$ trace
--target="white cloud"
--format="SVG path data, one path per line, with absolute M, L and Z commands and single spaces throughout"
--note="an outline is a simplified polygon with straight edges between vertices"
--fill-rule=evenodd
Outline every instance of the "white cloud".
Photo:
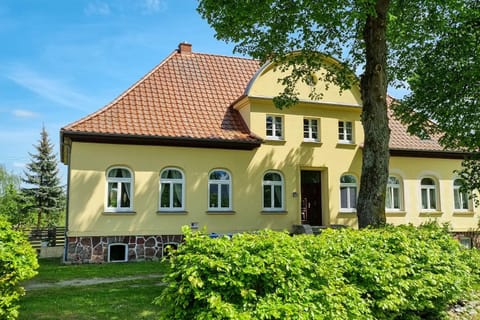
M 61 82 L 54 79 L 50 79 L 33 71 L 23 67 L 15 69 L 8 74 L 7 73 L 7 78 L 19 85 L 35 93 L 40 96 L 58 104 L 69 108 L 83 111 L 87 111 L 89 106 L 94 105 L 94 102 L 89 97 L 78 92 Z
M 110 14 L 111 12 L 110 6 L 106 3 L 96 1 L 98 2 L 92 2 L 88 3 L 84 10 L 85 14 L 88 15 L 100 15 L 105 16 Z
M 33 118 L 38 117 L 38 114 L 34 112 L 28 110 L 18 109 L 14 109 L 12 112 L 12 113 L 15 117 L 22 118 Z
M 153 14 L 159 12 L 165 11 L 167 7 L 166 1 L 162 0 L 144 0 L 142 4 L 143 13 L 146 14 Z
M 26 163 L 20 162 L 13 162 L 13 166 L 16 168 L 24 168 L 26 167 Z

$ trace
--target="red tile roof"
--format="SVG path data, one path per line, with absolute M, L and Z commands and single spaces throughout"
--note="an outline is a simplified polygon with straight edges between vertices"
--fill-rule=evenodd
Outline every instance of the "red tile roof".
M 73 135 L 82 133 L 101 136 L 113 135 L 118 136 L 143 137 L 168 139 L 203 140 L 260 144 L 261 139 L 251 134 L 240 114 L 229 105 L 243 94 L 245 88 L 259 67 L 258 61 L 247 59 L 206 54 L 191 53 L 191 45 L 181 44 L 178 49 L 139 81 L 108 105 L 80 120 L 66 126 L 62 130 L 64 134 Z
M 62 134 L 79 140 L 86 139 L 90 141 L 107 142 L 115 138 L 122 142 L 129 141 L 137 143 L 152 144 L 187 145 L 251 149 L 260 145 L 261 140 L 251 132 L 238 112 L 231 107 L 232 103 L 242 96 L 246 87 L 261 65 L 256 60 L 207 54 L 193 53 L 189 44 L 184 43 L 168 57 L 140 80 L 107 106 L 88 116 L 62 128 Z M 443 150 L 436 138 L 424 140 L 408 134 L 404 125 L 394 118 L 389 112 L 391 133 L 390 149 L 420 152 L 439 152 Z M 389 104 L 393 101 L 390 97 Z
M 391 135 L 389 145 L 390 149 L 407 150 L 430 151 L 443 151 L 443 147 L 439 144 L 437 135 L 428 139 L 422 139 L 416 136 L 410 135 L 407 131 L 405 126 L 398 120 L 393 117 L 391 109 L 389 111 L 389 126 L 391 130 Z

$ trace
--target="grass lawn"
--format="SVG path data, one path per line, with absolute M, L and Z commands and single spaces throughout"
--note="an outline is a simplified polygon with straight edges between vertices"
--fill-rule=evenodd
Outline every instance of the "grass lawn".
M 128 280 L 119 282 L 85 286 L 52 287 L 40 289 L 28 290 L 26 295 L 21 300 L 20 319 L 27 319 L 52 320 L 59 319 L 72 320 L 95 319 L 158 319 L 157 309 L 160 307 L 152 304 L 153 299 L 162 291 L 161 278 L 146 278 L 144 279 Z M 152 262 L 118 263 L 95 265 L 61 265 L 59 259 L 41 259 L 40 264 L 39 274 L 29 282 L 50 284 L 59 281 L 77 279 L 106 278 L 119 278 L 131 276 L 152 275 L 158 275 L 164 273 L 168 266 L 166 262 Z

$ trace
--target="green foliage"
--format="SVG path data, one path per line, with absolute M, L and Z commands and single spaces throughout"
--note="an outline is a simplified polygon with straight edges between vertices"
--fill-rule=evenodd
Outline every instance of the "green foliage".
M 24 181 L 29 187 L 22 190 L 25 195 L 34 199 L 34 205 L 37 215 L 37 228 L 41 227 L 43 220 L 43 216 L 46 215 L 46 226 L 55 226 L 58 222 L 65 205 L 65 196 L 58 174 L 58 161 L 53 151 L 53 146 L 50 141 L 46 129 L 42 127 L 41 138 L 38 145 L 36 146 L 37 154 L 30 154 L 32 161 L 28 164 L 26 168 Z
M 0 197 L 1 197 L 5 194 L 6 190 L 9 185 L 13 185 L 15 187 L 19 187 L 21 181 L 20 177 L 16 175 L 13 173 L 8 172 L 4 166 L 0 164 Z
M 449 26 L 444 28 L 442 36 L 437 42 L 429 44 L 430 50 L 425 51 L 419 58 L 408 81 L 408 85 L 412 91 L 401 101 L 395 109 L 396 113 L 409 127 L 409 132 L 422 136 L 428 136 L 434 134 L 441 134 L 440 140 L 444 146 L 451 148 L 473 148 L 478 151 L 480 147 L 480 124 L 476 120 L 480 103 L 478 96 L 478 89 L 480 85 L 480 3 L 475 0 L 466 0 L 450 18 L 451 22 Z
M 19 299 L 24 293 L 24 289 L 18 285 L 20 282 L 31 278 L 35 275 L 38 264 L 35 252 L 28 242 L 23 233 L 12 230 L 11 225 L 0 216 L 0 319 L 10 320 L 18 318 L 18 303 Z
M 480 83 L 480 2 L 476 0 L 466 0 L 449 16 L 450 24 L 443 28 L 443 32 L 437 41 L 429 44 L 430 49 L 423 52 L 416 63 L 411 69 L 411 76 L 407 79 L 411 93 L 401 100 L 395 108 L 395 113 L 408 127 L 409 132 L 422 137 L 437 135 L 444 148 L 474 153 L 463 164 L 463 169 L 461 173 L 466 188 L 470 190 L 480 190 L 480 180 L 478 174 L 480 167 L 480 123 L 477 119 L 480 107 L 479 91 Z
M 31 209 L 33 205 L 33 199 L 26 196 L 21 192 L 17 190 L 13 184 L 10 184 L 6 186 L 4 193 L 0 198 L 0 216 L 3 215 L 12 226 L 15 229 L 19 230 L 31 225 L 33 222 L 33 218 Z
M 161 311 L 161 319 L 441 319 L 448 305 L 461 297 L 476 277 L 472 271 L 477 269 L 479 254 L 475 251 L 466 251 L 442 228 L 434 224 L 419 227 L 407 226 L 357 230 L 348 229 L 336 230 L 326 230 L 319 236 L 301 235 L 292 237 L 285 233 L 263 231 L 253 234 L 243 234 L 213 239 L 202 233 L 192 233 L 188 228 L 184 228 L 185 242 L 171 258 L 171 271 L 165 279 L 169 284 L 155 301 Z

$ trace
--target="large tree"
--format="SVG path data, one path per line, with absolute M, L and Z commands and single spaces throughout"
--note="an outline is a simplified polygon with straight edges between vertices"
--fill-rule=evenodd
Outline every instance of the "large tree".
M 440 40 L 433 44 L 431 50 L 426 51 L 415 67 L 415 72 L 408 82 L 411 92 L 395 106 L 395 113 L 408 127 L 411 133 L 422 136 L 439 135 L 441 144 L 446 148 L 452 150 L 464 151 L 470 153 L 464 162 L 464 168 L 460 173 L 469 189 L 480 189 L 480 123 L 479 119 L 480 111 L 480 1 L 469 1 L 470 5 L 458 10 L 455 14 L 451 28 L 446 29 Z
M 289 68 L 293 71 L 291 76 L 280 80 L 285 86 L 284 92 L 273 101 L 277 107 L 289 107 L 297 102 L 295 84 L 299 81 L 308 81 L 312 72 L 324 67 L 328 70 L 323 74 L 324 80 L 334 82 L 345 90 L 356 83 L 349 70 L 364 69 L 359 82 L 363 101 L 362 122 L 365 136 L 361 179 L 357 208 L 359 227 L 378 226 L 385 224 L 385 193 L 388 174 L 389 152 L 389 133 L 387 110 L 387 85 L 401 83 L 409 78 L 423 54 L 438 42 L 454 20 L 457 11 L 468 7 L 474 0 L 327 0 L 319 1 L 299 0 L 199 0 L 198 11 L 216 31 L 216 38 L 236 43 L 235 52 L 249 55 L 264 62 L 271 61 L 278 64 L 280 68 Z M 318 51 L 342 61 L 339 66 L 333 68 L 322 64 Z M 291 55 L 291 51 L 301 51 L 301 55 Z M 319 93 L 312 93 L 312 98 L 319 98 Z
M 60 183 L 58 165 L 58 161 L 53 151 L 53 146 L 49 139 L 47 132 L 43 126 L 41 134 L 41 138 L 35 147 L 37 151 L 35 154 L 30 153 L 31 161 L 26 167 L 25 176 L 23 180 L 27 185 L 23 190 L 24 194 L 34 199 L 34 208 L 37 214 L 37 228 L 41 228 L 43 216 L 46 215 L 48 225 L 52 226 L 57 223 L 60 215 L 64 208 L 64 198 L 63 189 Z

